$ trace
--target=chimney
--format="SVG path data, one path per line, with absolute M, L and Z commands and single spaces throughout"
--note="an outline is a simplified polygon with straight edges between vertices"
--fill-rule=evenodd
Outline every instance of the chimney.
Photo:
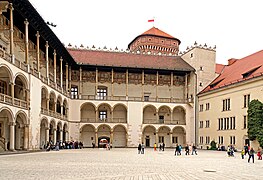
M 238 59 L 232 58 L 228 60 L 228 64 L 229 66 L 235 63 Z

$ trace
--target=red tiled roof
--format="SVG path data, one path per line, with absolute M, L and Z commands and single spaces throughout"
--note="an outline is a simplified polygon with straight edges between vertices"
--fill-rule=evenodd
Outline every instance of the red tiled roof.
M 175 38 L 174 37 L 158 29 L 159 28 L 152 27 L 152 28 L 144 32 L 142 35 L 153 35 L 165 37 L 171 38 Z
M 220 64 L 216 64 L 216 71 L 214 71 L 218 74 L 222 74 L 221 73 L 226 65 Z
M 241 59 L 234 61 L 236 62 L 230 65 L 226 65 L 223 71 L 215 80 L 202 91 L 201 90 L 200 94 L 216 89 L 243 81 L 256 77 L 261 76 L 263 76 L 263 50 L 262 50 L 255 53 Z
M 87 65 L 101 66 L 116 67 L 123 67 L 153 69 L 171 70 L 186 71 L 194 71 L 194 68 L 192 67 L 179 56 L 167 56 L 153 55 L 139 54 L 122 52 L 102 51 L 95 50 L 75 49 L 67 49 L 73 58 L 77 63 L 81 63 Z

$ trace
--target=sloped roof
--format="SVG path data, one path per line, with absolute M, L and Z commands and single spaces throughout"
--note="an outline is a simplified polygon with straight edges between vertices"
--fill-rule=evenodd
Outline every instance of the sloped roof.
M 152 27 L 152 28 L 148 30 L 141 34 L 144 35 L 153 35 L 165 37 L 171 38 L 175 38 L 174 37 L 168 34 L 163 31 L 158 29 L 159 28 Z
M 134 68 L 153 69 L 172 70 L 181 71 L 194 71 L 194 68 L 192 67 L 179 56 L 167 56 L 153 55 L 139 54 L 122 52 L 102 51 L 95 50 L 79 49 L 67 49 L 76 62 L 80 64 L 89 65 L 99 66 L 116 67 L 125 67 Z
M 180 45 L 181 41 L 179 39 L 172 36 L 159 29 L 155 27 L 153 27 L 151 28 L 140 35 L 139 35 L 135 38 L 128 44 L 128 49 L 132 43 L 137 39 L 144 36 L 154 36 L 166 38 L 175 40 L 179 42 Z
M 200 94 L 220 88 L 233 84 L 245 81 L 249 79 L 254 78 L 259 76 L 263 76 L 263 50 L 262 50 L 255 53 L 238 60 L 236 60 L 233 64 L 225 66 L 223 72 L 211 83 L 204 90 L 199 93 Z
M 226 65 L 220 64 L 216 64 L 216 72 L 217 74 L 221 74 L 221 73 Z

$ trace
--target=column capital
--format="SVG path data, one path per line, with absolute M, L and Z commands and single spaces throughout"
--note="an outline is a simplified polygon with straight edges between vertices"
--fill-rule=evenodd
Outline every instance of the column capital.
M 46 45 L 45 45 L 47 49 L 49 47 L 48 42 L 47 40 L 46 42 Z
M 36 37 L 40 38 L 38 37 L 40 37 L 39 31 L 37 31 Z
M 10 10 L 14 10 L 13 5 L 12 3 L 9 3 L 8 7 Z
M 25 25 L 29 25 L 29 23 L 27 19 L 25 19 L 24 23 Z
M 53 55 L 56 55 L 56 50 L 54 49 Z
M 46 127 L 45 130 L 50 130 L 50 128 L 48 127 Z
M 11 126 L 15 126 L 17 124 L 14 122 L 9 122 L 8 125 Z
M 63 59 L 64 58 L 60 57 L 60 61 L 63 61 Z
M 68 63 L 67 62 L 65 66 L 68 67 Z

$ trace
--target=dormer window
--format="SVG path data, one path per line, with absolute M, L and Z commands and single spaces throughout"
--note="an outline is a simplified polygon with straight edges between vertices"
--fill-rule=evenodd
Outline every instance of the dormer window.
M 252 69 L 242 74 L 243 78 L 247 78 L 248 77 L 252 74 L 258 69 L 262 66 L 258 66 L 258 67 Z
M 222 79 L 211 84 L 210 83 L 210 88 L 214 88 L 216 86 L 222 81 L 224 80 L 224 78 Z

